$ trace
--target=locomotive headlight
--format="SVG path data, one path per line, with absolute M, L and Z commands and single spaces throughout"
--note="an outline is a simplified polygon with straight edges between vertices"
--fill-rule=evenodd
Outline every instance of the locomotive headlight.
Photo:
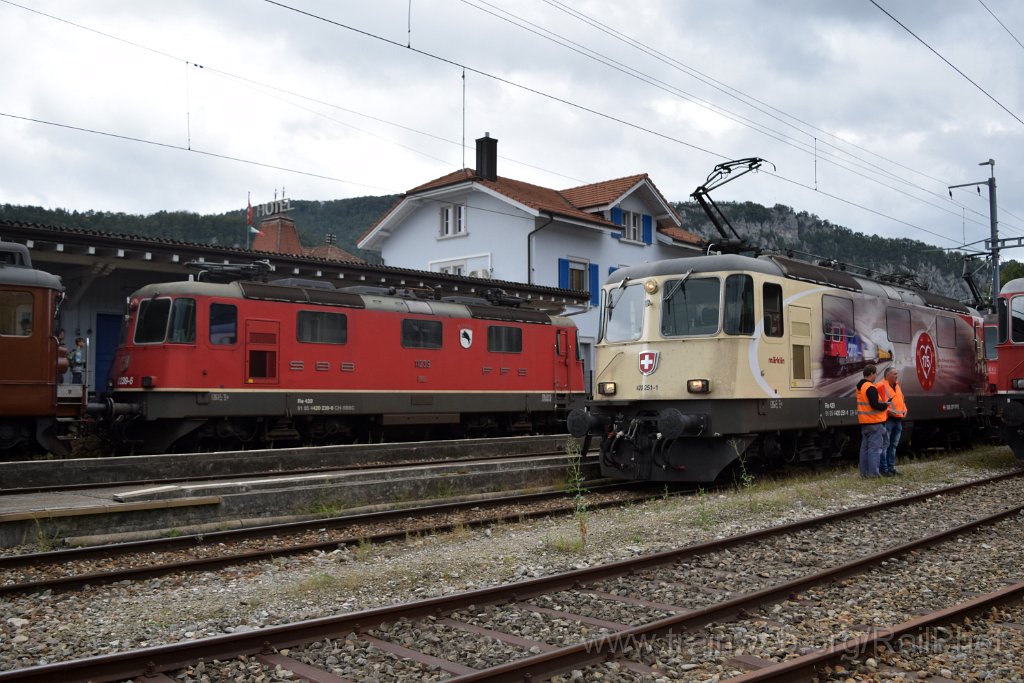
M 687 389 L 689 393 L 710 393 L 710 381 L 707 379 L 691 379 L 687 381 Z
M 644 284 L 644 289 L 647 294 L 652 295 L 658 291 L 659 287 L 657 281 L 653 280 L 647 280 Z
M 1024 378 L 1013 378 L 1011 382 L 1012 389 L 1017 390 L 1024 390 Z
M 613 395 L 616 393 L 617 387 L 615 382 L 599 382 L 598 385 L 598 393 L 602 395 Z

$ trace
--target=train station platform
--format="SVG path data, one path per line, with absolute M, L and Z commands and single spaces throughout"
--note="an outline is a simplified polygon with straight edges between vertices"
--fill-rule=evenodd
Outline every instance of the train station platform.
M 0 548 L 29 544 L 44 547 L 146 538 L 360 513 L 379 509 L 502 495 L 514 490 L 565 489 L 572 465 L 569 455 L 555 451 L 566 437 L 526 437 L 537 441 L 519 444 L 513 456 L 479 444 L 452 441 L 448 459 L 427 462 L 409 463 L 409 444 L 378 444 L 372 453 L 352 451 L 350 461 L 365 457 L 365 462 L 342 469 L 336 453 L 333 457 L 335 468 L 323 467 L 325 453 L 307 453 L 307 459 L 273 450 L 282 461 L 291 460 L 290 471 L 251 473 L 264 452 L 234 453 L 102 459 L 96 466 L 117 485 L 91 485 L 98 475 L 82 461 L 51 461 L 56 468 L 78 472 L 77 476 L 52 477 L 61 486 L 78 486 L 61 490 L 44 489 L 34 473 L 21 472 L 22 481 L 33 481 L 36 490 L 8 487 L 5 480 L 0 491 Z M 151 458 L 188 458 L 183 469 L 192 475 L 186 480 L 165 482 L 153 475 L 151 484 L 137 478 Z M 585 478 L 598 477 L 597 459 L 585 456 L 580 464 Z M 245 462 L 241 473 L 229 474 L 225 462 Z M 222 471 L 219 475 L 198 475 L 196 472 Z

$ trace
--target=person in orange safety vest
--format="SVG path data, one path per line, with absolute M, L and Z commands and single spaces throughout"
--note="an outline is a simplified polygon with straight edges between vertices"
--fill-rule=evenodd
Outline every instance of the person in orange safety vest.
M 858 421 L 861 426 L 861 444 L 859 464 L 860 476 L 867 478 L 876 478 L 880 476 L 880 462 L 885 444 L 885 426 L 889 404 L 879 400 L 879 393 L 874 381 L 877 374 L 876 365 L 868 364 L 863 371 L 863 376 L 856 388 L 857 411 Z
M 883 380 L 876 385 L 880 399 L 889 403 L 885 425 L 885 445 L 880 460 L 879 471 L 882 476 L 894 476 L 899 474 L 895 468 L 895 455 L 903 430 L 903 421 L 907 415 L 907 409 L 902 389 L 898 381 L 898 372 L 895 367 L 890 366 L 885 370 Z

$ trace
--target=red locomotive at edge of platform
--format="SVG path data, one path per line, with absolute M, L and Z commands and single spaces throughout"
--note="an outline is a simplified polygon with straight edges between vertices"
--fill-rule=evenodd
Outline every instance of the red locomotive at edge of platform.
M 324 281 L 306 280 L 205 282 L 187 281 L 147 285 L 129 296 L 120 343 L 102 399 L 86 404 L 79 385 L 57 384 L 60 358 L 52 328 L 62 289 L 58 278 L 33 269 L 23 246 L 21 262 L 0 268 L 0 341 L 5 359 L 13 348 L 37 348 L 32 374 L 14 377 L 9 369 L 0 382 L 5 407 L 26 403 L 16 396 L 36 396 L 34 407 L 3 410 L 0 420 L 0 450 L 44 449 L 66 455 L 70 441 L 87 433 L 84 424 L 109 437 L 118 452 L 133 453 L 215 450 L 287 445 L 552 432 L 564 431 L 565 414 L 583 400 L 584 378 L 576 328 L 569 318 L 519 306 L 521 300 L 498 293 L 488 299 L 472 297 L 423 298 L 415 292 L 368 287 L 337 288 Z M 34 301 L 37 332 L 25 337 L 9 333 L 2 325 L 22 314 L 22 300 Z M 69 385 L 80 390 L 73 409 L 61 398 Z M 28 272 L 36 274 L 37 284 L 25 283 Z

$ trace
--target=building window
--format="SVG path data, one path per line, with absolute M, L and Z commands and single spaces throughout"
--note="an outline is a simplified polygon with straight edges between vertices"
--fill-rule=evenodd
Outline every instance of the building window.
M 467 265 L 465 261 L 451 261 L 436 265 L 438 273 L 461 276 L 467 274 Z
M 574 290 L 589 291 L 587 276 L 587 264 L 577 261 L 569 260 L 569 275 L 568 288 Z
M 467 207 L 463 205 L 450 204 L 441 206 L 440 211 L 440 224 L 439 237 L 447 237 L 466 234 L 466 223 Z
M 639 242 L 642 236 L 641 230 L 642 228 L 642 217 L 640 213 L 629 211 L 623 211 L 623 238 L 627 240 Z

